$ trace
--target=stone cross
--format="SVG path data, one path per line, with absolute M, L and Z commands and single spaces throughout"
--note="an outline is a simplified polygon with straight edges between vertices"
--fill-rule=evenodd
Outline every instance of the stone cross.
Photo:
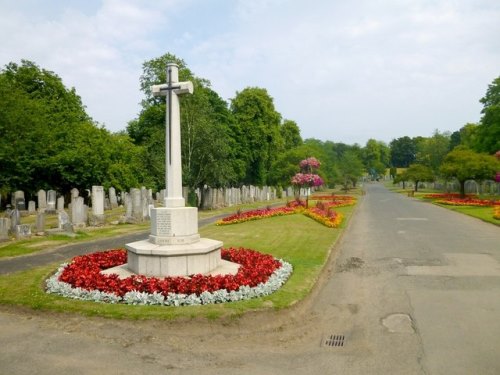
M 165 201 L 165 207 L 185 207 L 185 202 L 182 193 L 182 174 L 181 151 L 180 120 L 179 95 L 193 93 L 193 85 L 191 81 L 179 82 L 178 75 L 178 66 L 174 63 L 167 63 L 167 83 L 159 85 L 152 86 L 152 90 L 153 96 L 166 96 L 166 185 L 167 195 Z

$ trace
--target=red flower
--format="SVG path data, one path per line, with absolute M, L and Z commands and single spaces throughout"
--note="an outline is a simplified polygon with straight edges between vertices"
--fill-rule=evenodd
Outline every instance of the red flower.
M 204 276 L 199 274 L 188 277 L 172 277 L 160 278 L 137 275 L 121 279 L 115 274 L 107 275 L 101 274 L 101 270 L 117 266 L 127 262 L 127 253 L 122 248 L 75 257 L 72 262 L 65 268 L 58 279 L 75 287 L 79 287 L 88 290 L 97 290 L 122 296 L 131 290 L 150 293 L 158 292 L 166 296 L 170 293 L 195 294 L 199 295 L 205 291 L 212 292 L 222 289 L 229 291 L 238 290 L 240 286 L 245 285 L 252 287 L 256 286 L 260 283 L 265 283 L 275 270 L 281 266 L 280 262 L 270 255 L 263 254 L 256 251 L 242 248 L 228 248 L 221 251 L 222 258 L 242 265 L 237 274 L 233 275 Z

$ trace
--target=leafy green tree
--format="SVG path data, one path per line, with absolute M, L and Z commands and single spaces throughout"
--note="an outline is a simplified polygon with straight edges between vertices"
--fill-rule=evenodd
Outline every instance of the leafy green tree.
M 463 198 L 465 195 L 465 182 L 468 180 L 477 180 L 494 179 L 497 171 L 500 170 L 500 163 L 494 156 L 477 153 L 464 147 L 457 147 L 446 156 L 441 167 L 441 173 L 448 178 L 454 178 L 460 183 L 460 193 Z
M 293 148 L 297 147 L 303 144 L 303 141 L 300 134 L 300 130 L 298 126 L 295 121 L 289 120 L 284 120 L 280 127 L 280 133 L 283 140 L 283 144 L 284 150 L 289 150 Z
M 363 163 L 355 151 L 349 150 L 344 153 L 341 157 L 338 166 L 339 176 L 342 184 L 345 190 L 348 190 L 350 186 L 355 187 L 359 178 L 363 175 L 364 169 Z
M 393 180 L 393 184 L 397 184 L 402 183 L 403 185 L 403 189 L 406 189 L 406 183 L 409 179 L 409 177 L 405 170 L 404 172 L 396 174 L 396 175 Z
M 427 166 L 419 164 L 411 164 L 407 170 L 404 173 L 406 179 L 414 182 L 415 187 L 414 189 L 417 193 L 419 183 L 425 181 L 431 182 L 435 180 L 434 174 L 431 168 Z
M 237 93 L 231 101 L 230 109 L 234 117 L 235 122 L 234 133 L 240 145 L 239 152 L 239 158 L 244 161 L 246 173 L 242 182 L 248 184 L 267 185 L 272 165 L 277 159 L 284 147 L 283 140 L 280 130 L 281 116 L 275 109 L 272 97 L 268 93 L 266 89 L 254 87 L 249 87 Z
M 456 147 L 461 145 L 471 149 L 475 148 L 477 144 L 476 137 L 478 125 L 473 123 L 469 123 L 465 125 L 458 131 L 453 132 L 450 137 L 450 148 L 449 146 L 450 151 Z
M 390 160 L 390 150 L 383 142 L 377 141 L 374 139 L 369 139 L 366 144 L 362 151 L 362 159 L 365 167 L 373 179 L 377 179 L 380 175 L 384 175 L 386 169 L 389 165 Z
M 417 142 L 417 154 L 416 163 L 425 165 L 429 167 L 437 174 L 445 156 L 446 156 L 450 149 L 450 138 L 451 134 L 446 132 L 441 134 L 438 130 L 435 130 L 433 136 L 428 138 L 420 138 Z
M 406 168 L 415 161 L 416 154 L 417 150 L 415 140 L 407 136 L 404 136 L 391 141 L 389 146 L 391 155 L 390 158 L 392 166 L 402 168 Z
M 492 154 L 500 150 L 500 75 L 489 85 L 485 96 L 479 101 L 483 104 L 483 108 L 481 112 L 483 115 L 480 122 L 477 133 L 477 145 L 476 147 L 478 151 L 485 152 Z
M 0 189 L 4 192 L 19 189 L 32 194 L 39 189 L 55 189 L 60 192 L 67 192 L 74 187 L 81 189 L 94 185 L 114 186 L 119 189 L 124 189 L 138 184 L 139 178 L 144 181 L 141 162 L 143 150 L 135 147 L 128 138 L 122 135 L 113 135 L 93 121 L 86 113 L 80 98 L 74 89 L 67 89 L 55 73 L 39 68 L 35 63 L 23 60 L 20 65 L 13 63 L 8 64 L 0 73 L 0 131 L 2 138 L 0 145 Z

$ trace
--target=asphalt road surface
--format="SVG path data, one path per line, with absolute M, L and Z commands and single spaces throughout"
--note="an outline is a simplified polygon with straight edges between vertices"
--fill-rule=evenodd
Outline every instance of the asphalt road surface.
M 0 308 L 0 374 L 302 374 L 500 374 L 500 228 L 436 206 L 390 192 L 378 184 L 367 184 L 367 191 L 343 237 L 333 251 L 331 259 L 311 297 L 287 311 L 250 314 L 238 320 L 220 322 L 190 321 L 173 323 L 154 321 L 121 321 Z

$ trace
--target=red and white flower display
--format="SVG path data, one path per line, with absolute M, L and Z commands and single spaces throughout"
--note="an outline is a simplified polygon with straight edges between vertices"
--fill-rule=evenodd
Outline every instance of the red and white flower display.
M 237 263 L 241 265 L 236 275 L 219 275 L 215 276 L 193 275 L 189 277 L 171 277 L 161 278 L 136 275 L 121 279 L 115 274 L 106 275 L 101 273 L 102 270 L 125 264 L 127 260 L 127 253 L 122 248 L 75 257 L 71 263 L 61 266 L 57 273 L 47 280 L 47 292 L 74 298 L 104 302 L 138 304 L 183 305 L 218 303 L 241 300 L 270 294 L 280 288 L 292 273 L 292 266 L 285 261 L 276 259 L 270 255 L 263 254 L 253 250 L 241 248 L 222 249 L 222 258 Z

